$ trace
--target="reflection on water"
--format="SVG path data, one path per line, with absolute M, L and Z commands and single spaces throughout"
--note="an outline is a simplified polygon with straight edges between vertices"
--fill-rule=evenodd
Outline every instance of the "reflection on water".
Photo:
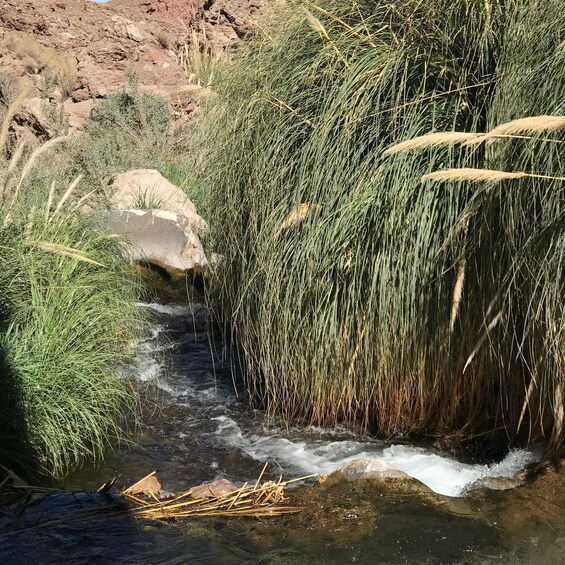
M 353 484 L 311 490 L 308 510 L 299 515 L 262 522 L 250 519 L 197 521 L 160 524 L 136 521 L 112 507 L 116 502 L 110 497 L 58 494 L 39 502 L 32 513 L 0 522 L 0 563 L 30 563 L 35 555 L 47 563 L 396 563 L 498 563 L 509 548 L 493 520 L 484 513 L 485 498 L 442 499 L 432 496 L 427 503 L 412 494 L 376 493 Z M 436 491 L 453 496 L 462 496 L 468 486 L 488 476 L 511 476 L 533 457 L 529 452 L 515 451 L 497 466 L 465 465 L 431 452 L 408 446 L 393 446 L 361 438 L 346 430 L 284 430 L 265 425 L 262 415 L 245 408 L 233 363 L 221 363 L 221 338 L 212 331 L 208 310 L 204 306 L 178 307 L 143 304 L 154 316 L 143 340 L 136 344 L 137 354 L 127 371 L 137 382 L 147 401 L 135 444 L 110 452 L 99 467 L 87 466 L 67 479 L 65 488 L 90 492 L 115 475 L 120 486 L 130 484 L 154 469 L 165 490 L 178 491 L 222 476 L 238 483 L 257 477 L 265 461 L 269 461 L 271 476 L 330 472 L 342 463 L 358 457 L 383 459 L 417 478 Z

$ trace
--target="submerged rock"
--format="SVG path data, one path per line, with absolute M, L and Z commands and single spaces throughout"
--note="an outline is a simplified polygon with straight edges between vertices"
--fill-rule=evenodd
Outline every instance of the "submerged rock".
M 410 476 L 396 467 L 383 461 L 370 459 L 355 459 L 346 463 L 329 475 L 321 477 L 320 483 L 334 484 L 344 481 L 350 483 L 362 481 L 371 485 L 371 490 L 378 488 L 393 492 L 413 492 L 425 494 L 433 493 L 433 491 L 422 482 Z
M 394 466 L 379 460 L 369 459 L 355 459 L 346 463 L 340 467 L 332 474 L 339 473 L 348 481 L 352 481 L 364 479 L 403 479 L 412 480 L 412 478 L 408 475 Z
M 466 491 L 470 491 L 476 489 L 505 490 L 513 489 L 524 484 L 525 481 L 517 477 L 486 477 L 481 479 L 469 487 Z
M 238 490 L 238 488 L 226 479 L 219 479 L 212 482 L 203 484 L 192 488 L 192 492 L 191 497 L 194 499 L 198 499 L 219 498 L 230 494 Z

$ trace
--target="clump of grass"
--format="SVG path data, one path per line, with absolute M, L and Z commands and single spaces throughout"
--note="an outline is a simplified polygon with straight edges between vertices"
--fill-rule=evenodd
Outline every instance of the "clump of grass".
M 163 30 L 158 30 L 156 33 L 156 38 L 159 45 L 164 49 L 170 49 L 173 41 L 170 35 L 170 34 Z
M 162 198 L 159 197 L 155 187 L 152 187 L 138 193 L 134 201 L 133 206 L 134 208 L 143 209 L 162 209 L 165 204 Z
M 58 54 L 55 50 L 40 43 L 30 34 L 23 32 L 10 32 L 6 37 L 4 41 L 6 47 L 22 60 L 28 71 L 35 74 L 43 74 L 48 81 L 51 77 L 55 77 L 64 95 L 69 96 L 73 89 L 75 84 L 77 71 L 76 60 L 74 57 L 68 57 Z
M 292 2 L 281 29 L 254 38 L 246 54 L 223 70 L 214 86 L 220 95 L 207 115 L 211 204 L 216 214 L 212 236 L 222 257 L 213 294 L 243 354 L 248 389 L 269 413 L 327 425 L 338 421 L 365 426 L 389 437 L 411 433 L 465 437 L 486 433 L 524 442 L 550 436 L 555 447 L 563 442 L 562 408 L 565 373 L 563 296 L 561 286 L 564 253 L 563 192 L 562 132 L 555 126 L 537 133 L 526 117 L 563 115 L 565 54 L 559 39 L 565 16 L 558 0 L 546 1 L 542 14 L 537 1 L 401 0 L 389 3 L 324 0 L 316 4 Z M 448 169 L 456 182 L 421 184 L 421 178 Z M 483 143 L 482 131 L 510 136 L 492 143 Z M 419 146 L 414 140 L 430 132 L 446 132 Z M 408 144 L 412 152 L 384 151 L 400 143 Z M 494 129 L 517 119 L 512 129 Z
M 219 56 L 209 44 L 203 32 L 199 32 L 193 29 L 190 32 L 188 40 L 184 43 L 178 55 L 179 63 L 184 70 L 189 84 L 195 85 L 203 89 L 210 89 L 213 85 L 219 60 Z
M 124 436 L 122 425 L 136 405 L 136 396 L 129 383 L 120 376 L 120 367 L 128 359 L 130 343 L 140 329 L 141 315 L 135 305 L 139 289 L 137 279 L 123 264 L 124 246 L 118 240 L 100 234 L 95 226 L 77 212 L 85 200 L 74 198 L 75 182 L 60 194 L 54 183 L 48 191 L 35 184 L 33 193 L 23 189 L 22 176 L 31 170 L 38 149 L 27 162 L 12 167 L 17 173 L 14 183 L 2 182 L 10 190 L 4 195 L 0 228 L 0 361 L 2 372 L 0 383 L 0 455 L 3 465 L 28 475 L 35 473 L 60 477 L 86 458 L 99 458 L 108 443 Z

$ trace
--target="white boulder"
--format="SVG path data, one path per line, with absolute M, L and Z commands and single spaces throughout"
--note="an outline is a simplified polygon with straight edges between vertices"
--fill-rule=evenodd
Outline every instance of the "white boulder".
M 105 233 L 122 236 L 129 244 L 129 256 L 130 260 L 148 262 L 162 267 L 167 270 L 185 271 L 197 268 L 205 268 L 208 264 L 202 245 L 198 236 L 193 230 L 190 222 L 186 217 L 171 211 L 131 209 L 127 210 L 106 210 L 92 213 L 100 227 Z
M 163 177 L 156 169 L 138 169 L 119 174 L 113 181 L 113 193 L 111 199 L 111 209 L 120 209 L 124 210 L 135 209 L 157 209 L 170 211 L 186 218 L 192 230 L 199 235 L 205 234 L 208 228 L 207 224 L 198 214 L 194 205 L 182 190 Z

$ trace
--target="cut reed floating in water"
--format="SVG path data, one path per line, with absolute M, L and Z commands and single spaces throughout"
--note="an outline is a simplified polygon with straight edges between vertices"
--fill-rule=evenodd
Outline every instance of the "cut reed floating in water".
M 267 466 L 266 463 L 258 478 L 253 484 L 245 483 L 242 487 L 227 493 L 215 496 L 190 499 L 193 490 L 191 489 L 170 499 L 162 501 L 157 500 L 153 501 L 145 500 L 128 492 L 128 488 L 121 494 L 133 503 L 132 512 L 139 517 L 158 520 L 197 517 L 229 517 L 233 516 L 262 517 L 271 517 L 301 512 L 303 507 L 278 505 L 285 500 L 284 490 L 289 484 L 318 476 L 310 475 L 286 481 L 281 477 L 276 481 L 261 481 Z M 153 477 L 153 472 L 146 477 Z

